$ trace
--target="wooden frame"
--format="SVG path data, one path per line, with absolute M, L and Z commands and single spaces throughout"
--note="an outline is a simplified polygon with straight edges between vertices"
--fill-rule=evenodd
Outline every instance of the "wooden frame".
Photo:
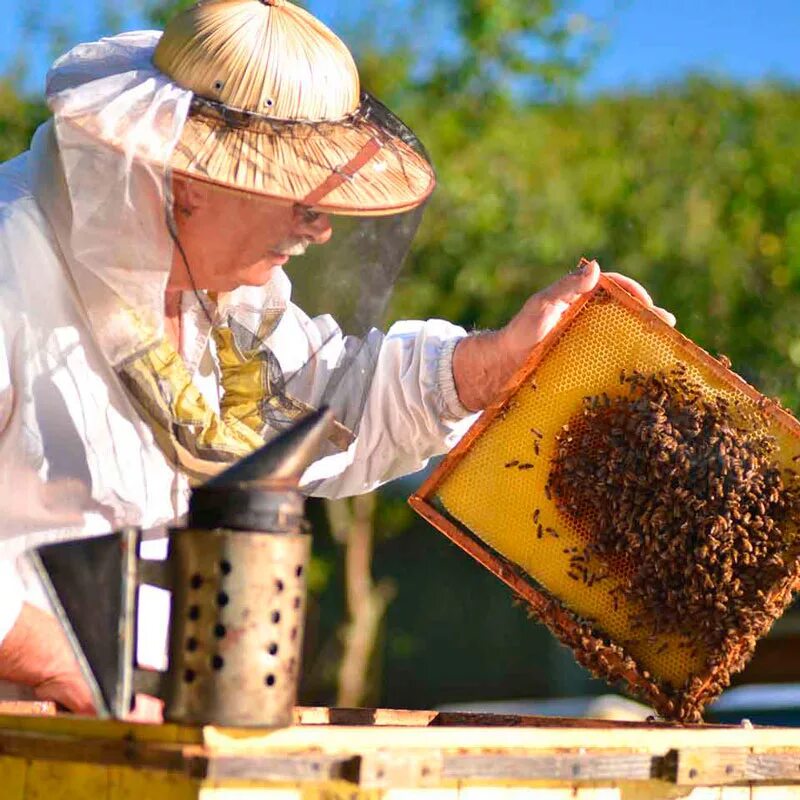
M 601 290 L 685 353 L 687 361 L 699 363 L 721 381 L 753 400 L 764 413 L 800 442 L 800 423 L 774 400 L 768 399 L 704 350 L 665 322 L 653 311 L 607 276 L 601 274 L 597 287 L 570 307 L 553 330 L 531 352 L 525 363 L 511 379 L 505 388 L 408 502 L 415 511 L 512 589 L 530 608 L 533 615 L 543 622 L 560 641 L 572 649 L 580 663 L 608 680 L 624 680 L 630 690 L 666 717 L 697 718 L 700 709 L 722 690 L 721 684 L 739 658 L 740 650 L 735 646 L 726 651 L 724 662 L 698 676 L 702 681 L 699 688 L 691 694 L 680 690 L 669 692 L 640 667 L 629 668 L 634 660 L 618 646 L 608 647 L 601 632 L 593 627 L 590 635 L 592 652 L 586 652 L 587 625 L 522 570 L 435 506 L 434 499 L 439 488 L 470 451 L 473 445 L 505 412 L 518 390 L 530 382 L 532 375 L 571 323 Z M 789 598 L 800 573 L 796 564 L 794 573 L 772 589 L 774 597 Z

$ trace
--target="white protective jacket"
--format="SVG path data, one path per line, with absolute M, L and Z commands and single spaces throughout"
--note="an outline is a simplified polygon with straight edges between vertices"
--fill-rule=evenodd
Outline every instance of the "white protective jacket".
M 50 151 L 43 141 L 50 136 L 50 122 L 38 132 L 31 151 L 0 167 L 0 496 L 3 512 L 0 522 L 0 641 L 12 627 L 24 598 L 41 605 L 43 597 L 22 555 L 27 548 L 44 542 L 99 535 L 131 523 L 156 533 L 186 511 L 188 480 L 166 460 L 147 425 L 138 416 L 87 322 L 86 300 L 76 290 L 64 239 L 59 239 L 34 192 L 35 179 L 40 193 Z M 465 331 L 443 320 L 397 322 L 385 336 L 357 439 L 347 451 L 317 461 L 303 480 L 321 482 L 314 492 L 331 498 L 366 492 L 391 479 L 421 469 L 428 458 L 449 449 L 469 422 L 455 392 L 451 364 L 454 346 Z M 193 294 L 184 297 L 182 355 L 206 401 L 219 405 L 218 377 L 207 323 Z M 280 361 L 291 362 L 295 352 L 319 348 L 320 327 L 292 303 L 268 343 Z M 154 648 L 139 650 L 144 662 L 159 662 L 165 610 L 144 604 L 141 630 L 153 630 Z M 264 291 L 287 296 L 291 287 L 283 272 Z M 335 337 L 326 347 L 336 347 Z

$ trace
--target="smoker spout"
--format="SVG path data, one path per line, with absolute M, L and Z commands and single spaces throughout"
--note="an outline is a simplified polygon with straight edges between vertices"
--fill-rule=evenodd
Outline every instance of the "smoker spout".
M 259 485 L 280 481 L 299 481 L 306 468 L 317 458 L 320 448 L 329 436 L 334 420 L 333 412 L 324 407 L 302 418 L 291 428 L 274 438 L 263 447 L 238 462 L 203 485 L 204 489 L 214 490 L 238 487 L 247 484 L 255 488 Z

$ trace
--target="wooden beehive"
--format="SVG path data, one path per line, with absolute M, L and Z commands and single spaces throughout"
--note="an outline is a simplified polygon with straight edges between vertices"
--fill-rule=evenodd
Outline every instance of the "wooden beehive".
M 578 797 L 590 800 L 671 799 L 690 796 L 722 800 L 800 798 L 800 730 L 730 726 L 689 726 L 499 715 L 365 709 L 297 708 L 294 726 L 283 730 L 232 729 L 138 724 L 58 715 L 44 718 L 0 715 L 0 795 L 5 800 L 277 800 L 466 800 L 555 800 Z

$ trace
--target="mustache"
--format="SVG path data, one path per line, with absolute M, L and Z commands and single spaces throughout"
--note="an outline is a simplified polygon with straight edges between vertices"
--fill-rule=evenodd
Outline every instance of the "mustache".
M 271 248 L 271 252 L 289 256 L 299 256 L 305 253 L 311 241 L 305 237 L 293 238 L 284 240 L 273 248 Z

